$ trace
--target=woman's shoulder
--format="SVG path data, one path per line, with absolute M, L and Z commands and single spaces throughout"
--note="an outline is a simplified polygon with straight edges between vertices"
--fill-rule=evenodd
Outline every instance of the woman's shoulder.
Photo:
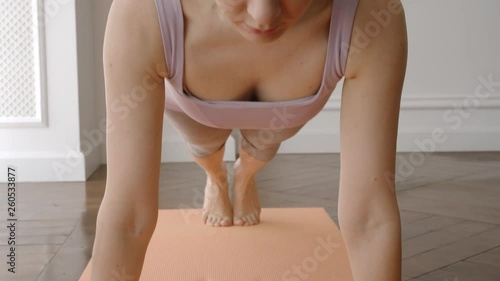
M 121 41 L 116 43 L 118 45 L 127 46 L 127 50 L 130 56 L 141 56 L 142 61 L 149 62 L 147 66 L 152 66 L 159 76 L 164 77 L 168 76 L 160 24 L 155 0 L 113 0 L 108 17 L 107 25 L 114 25 L 120 32 L 114 35 L 113 41 Z M 172 1 L 170 0 L 160 0 L 163 1 Z
M 359 0 L 353 24 L 348 56 L 347 57 L 346 70 L 345 77 L 350 78 L 354 77 L 366 66 L 375 61 L 379 62 L 381 57 L 388 56 L 397 52 L 394 48 L 401 48 L 406 46 L 407 42 L 405 13 L 404 8 L 400 0 Z

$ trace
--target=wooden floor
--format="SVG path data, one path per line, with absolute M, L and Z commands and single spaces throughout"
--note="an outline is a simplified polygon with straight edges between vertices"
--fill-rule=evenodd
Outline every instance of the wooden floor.
M 405 166 L 397 172 L 403 177 L 397 182 L 397 191 L 403 226 L 403 280 L 422 281 L 500 281 L 500 152 L 470 153 L 435 153 L 424 157 L 424 162 Z M 17 274 L 6 273 L 7 235 L 6 185 L 2 183 L 0 193 L 2 200 L 0 218 L 3 224 L 0 228 L 0 253 L 2 257 L 0 265 L 0 280 L 17 281 L 76 281 L 90 259 L 95 230 L 95 220 L 105 187 L 105 166 L 103 166 L 85 183 L 19 184 L 17 197 L 18 201 L 17 258 Z M 322 154 L 292 155 L 279 155 L 261 171 L 257 178 L 262 207 L 324 207 L 337 224 L 337 205 L 339 162 L 339 154 Z M 160 188 L 160 208 L 201 208 L 204 183 L 204 172 L 195 164 L 163 164 Z M 398 164 L 409 162 L 410 153 L 398 153 Z

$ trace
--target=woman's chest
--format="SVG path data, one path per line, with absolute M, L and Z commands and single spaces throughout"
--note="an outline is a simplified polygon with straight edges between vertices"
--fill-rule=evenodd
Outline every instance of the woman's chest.
M 212 48 L 200 48 L 194 47 L 185 49 L 184 66 L 184 85 L 193 95 L 202 100 L 219 101 L 281 101 L 299 99 L 316 94 L 322 84 L 327 50 L 327 39 L 307 42 L 296 46 L 290 46 L 262 51 L 240 48 L 232 46 Z

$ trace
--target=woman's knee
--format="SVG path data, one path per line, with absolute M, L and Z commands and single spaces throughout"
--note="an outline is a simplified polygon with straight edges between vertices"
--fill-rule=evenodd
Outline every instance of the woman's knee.
M 211 155 L 223 148 L 232 130 L 209 127 L 194 120 L 185 113 L 183 112 L 177 112 L 171 110 L 165 113 L 168 116 L 170 123 L 182 137 L 185 142 L 185 146 L 190 153 L 198 157 L 206 157 Z
M 246 153 L 259 160 L 268 161 L 274 157 L 278 150 L 282 142 L 290 138 L 296 134 L 303 126 L 302 124 L 301 126 L 276 130 L 269 129 L 251 130 L 240 130 L 240 149 L 244 149 Z
M 185 141 L 185 146 L 190 153 L 196 157 L 201 158 L 209 157 L 225 147 L 225 143 L 226 141 L 221 142 L 223 143 L 217 142 L 209 142 L 196 144 L 190 143 L 187 141 Z
M 241 140 L 243 144 L 258 150 L 262 150 L 274 148 L 279 147 L 282 142 L 290 138 L 294 135 L 301 129 L 302 126 L 290 128 L 275 130 L 270 129 L 244 130 L 240 130 Z
M 291 128 L 287 129 L 278 131 L 268 129 L 256 130 L 240 130 L 241 135 L 240 142 L 240 149 L 244 150 L 248 154 L 252 157 L 258 160 L 265 161 L 269 161 L 274 157 L 278 150 L 282 142 L 294 135 L 301 128 Z

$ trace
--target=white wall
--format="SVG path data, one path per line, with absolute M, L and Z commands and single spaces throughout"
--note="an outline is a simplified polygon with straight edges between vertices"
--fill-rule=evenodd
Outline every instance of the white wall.
M 57 2 L 41 11 L 45 14 L 46 85 L 47 89 L 46 101 L 39 106 L 47 106 L 47 127 L 32 127 L 14 124 L 10 127 L 0 129 L 0 166 L 6 171 L 6 165 L 16 166 L 18 170 L 18 176 L 17 181 L 64 181 L 81 180 L 85 178 L 84 159 L 79 147 L 79 87 L 77 63 L 75 7 L 72 1 L 64 1 L 64 5 Z M 6 182 L 6 172 L 2 172 L 0 178 L 2 182 Z
M 95 59 L 94 72 L 94 76 L 96 96 L 96 109 L 99 120 L 105 119 L 105 115 L 106 109 L 105 105 L 104 82 L 104 77 L 102 61 L 103 61 L 102 48 L 107 18 L 112 1 L 110 0 L 92 0 L 93 8 L 93 17 L 94 49 Z M 105 138 L 103 141 L 103 145 L 100 146 L 101 150 L 101 163 L 106 163 L 106 153 Z
M 428 0 L 403 0 L 407 22 L 409 42 L 408 65 L 401 106 L 398 141 L 398 151 L 479 151 L 500 150 L 500 37 L 498 31 L 500 24 L 500 0 L 483 0 L 477 1 L 455 0 L 432 1 Z M 285 142 L 280 149 L 280 153 L 296 152 L 339 152 L 339 113 L 343 80 L 341 80 L 329 103 L 323 111 L 303 129 L 298 136 Z M 487 90 L 482 84 L 490 78 L 496 82 L 496 86 Z M 433 131 L 442 131 L 443 137 L 433 138 Z
M 104 126 L 100 126 L 99 118 L 97 107 L 97 97 L 96 93 L 94 72 L 96 59 L 94 52 L 93 10 L 92 1 L 82 0 L 76 0 L 76 20 L 77 24 L 76 29 L 77 37 L 77 41 L 79 89 L 79 123 L 80 127 L 79 134 L 80 144 L 79 148 L 85 157 L 85 179 L 93 173 L 101 164 L 101 151 L 102 143 L 105 138 Z

